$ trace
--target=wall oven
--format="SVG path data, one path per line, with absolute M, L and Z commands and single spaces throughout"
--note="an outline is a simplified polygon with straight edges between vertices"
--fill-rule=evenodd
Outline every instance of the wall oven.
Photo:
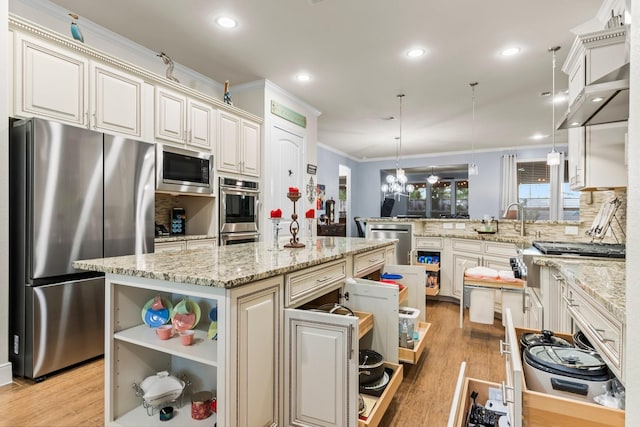
M 163 191 L 181 193 L 209 195 L 213 193 L 213 156 L 208 152 L 201 152 L 184 149 L 162 144 L 156 144 L 156 190 Z
M 222 245 L 252 242 L 258 241 L 259 237 L 258 220 L 259 192 L 258 182 L 229 178 L 221 177 L 219 183 L 219 204 L 220 244 Z

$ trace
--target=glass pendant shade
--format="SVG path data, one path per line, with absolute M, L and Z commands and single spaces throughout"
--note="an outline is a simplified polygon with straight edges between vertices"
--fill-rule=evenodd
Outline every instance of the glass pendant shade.
M 560 164 L 560 153 L 554 150 L 553 150 L 547 154 L 547 165 L 552 166 L 556 166 Z
M 415 188 L 413 184 L 408 184 L 408 178 L 405 174 L 405 170 L 399 167 L 399 160 L 401 152 L 402 136 L 402 99 L 405 94 L 398 94 L 397 96 L 399 100 L 400 108 L 400 114 L 399 118 L 400 122 L 400 136 L 396 138 L 396 164 L 395 175 L 388 174 L 385 179 L 386 183 L 381 185 L 381 190 L 385 195 L 385 197 L 390 196 L 401 195 L 406 197 L 410 197 Z
M 435 175 L 431 174 L 427 179 L 427 182 L 432 185 L 438 182 L 438 177 Z
M 468 167 L 468 175 L 470 176 L 474 175 L 478 175 L 478 165 L 475 163 L 470 163 Z

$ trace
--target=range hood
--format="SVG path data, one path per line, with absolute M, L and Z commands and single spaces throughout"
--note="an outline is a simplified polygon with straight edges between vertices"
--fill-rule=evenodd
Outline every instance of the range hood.
M 570 107 L 566 116 L 557 129 L 565 129 L 582 126 L 587 126 L 624 121 L 628 120 L 629 114 L 629 77 L 630 73 L 629 62 L 621 67 L 605 75 L 584 88 L 578 95 Z

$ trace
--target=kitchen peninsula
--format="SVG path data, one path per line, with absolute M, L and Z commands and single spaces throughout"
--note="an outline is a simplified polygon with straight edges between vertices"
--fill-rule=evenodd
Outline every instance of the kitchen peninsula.
M 191 391 L 212 390 L 217 394 L 218 410 L 216 421 L 220 425 L 289 425 L 297 419 L 306 417 L 333 418 L 336 425 L 354 425 L 357 419 L 357 362 L 353 354 L 358 347 L 358 322 L 353 326 L 353 317 L 311 313 L 299 307 L 317 298 L 333 294 L 349 299 L 349 305 L 356 304 L 360 291 L 349 287 L 347 277 L 361 277 L 377 272 L 391 259 L 395 259 L 395 241 L 351 238 L 326 237 L 305 241 L 306 247 L 299 249 L 274 248 L 265 242 L 79 261 L 73 263 L 76 268 L 106 273 L 105 425 L 156 425 L 158 415 L 148 416 L 131 384 L 163 370 L 189 376 Z M 195 328 L 195 345 L 186 347 L 175 339 L 160 341 L 141 318 L 141 310 L 156 294 L 176 304 L 185 297 L 197 303 L 202 315 Z M 297 314 L 322 316 L 324 322 L 323 329 L 330 332 L 314 348 L 322 353 L 314 358 L 334 356 L 331 373 L 316 369 L 312 387 L 301 382 L 301 376 L 313 374 L 307 365 L 297 370 L 290 366 L 295 360 L 295 339 L 301 340 L 313 332 L 308 323 L 292 337 L 287 336 L 289 318 Z M 218 340 L 209 340 L 207 314 L 217 311 Z M 335 408 L 324 402 L 309 406 L 319 393 L 329 392 L 328 387 L 333 387 Z M 183 405 L 174 421 L 181 425 L 193 422 Z M 402 366 L 392 363 L 395 381 L 401 381 Z M 393 294 L 397 306 L 398 288 L 374 284 Z M 318 384 L 324 377 L 330 385 Z

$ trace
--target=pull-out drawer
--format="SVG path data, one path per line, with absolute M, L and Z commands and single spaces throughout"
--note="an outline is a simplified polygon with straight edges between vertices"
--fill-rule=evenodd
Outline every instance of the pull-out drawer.
M 623 332 L 621 324 L 607 315 L 594 303 L 592 299 L 586 296 L 583 291 L 570 283 L 568 289 L 568 294 L 566 301 L 569 313 L 579 327 L 606 362 L 614 374 L 624 382 L 622 366 L 623 350 Z
M 393 370 L 393 373 L 386 388 L 379 397 L 371 396 L 368 395 L 364 396 L 366 405 L 372 405 L 373 409 L 369 412 L 367 417 L 360 417 L 358 421 L 358 427 L 374 427 L 378 425 L 402 382 L 403 376 L 403 369 L 402 365 L 385 362 L 384 367 Z
M 506 392 L 511 421 L 510 425 L 514 427 L 564 427 L 569 426 L 592 427 L 625 427 L 625 411 L 606 407 L 596 404 L 535 391 L 528 388 L 520 359 L 519 335 L 526 332 L 539 332 L 539 330 L 514 328 L 510 310 L 506 308 L 505 312 L 506 320 L 506 341 L 502 346 L 513 347 L 509 350 L 500 349 L 507 358 L 507 384 L 500 384 L 466 377 L 463 363 L 454 394 L 448 423 L 448 427 L 461 427 L 466 426 L 466 419 L 471 401 L 470 396 L 471 390 L 479 393 L 477 402 L 484 405 L 488 396 L 489 388 L 501 389 Z M 573 338 L 563 334 L 554 334 L 569 341 Z
M 354 269 L 353 273 L 354 277 L 361 277 L 380 269 L 385 265 L 385 249 L 378 249 L 354 256 Z
M 483 251 L 483 242 L 479 240 L 452 238 L 452 247 L 453 251 L 462 251 L 467 252 L 476 253 L 480 256 Z
M 321 265 L 321 266 L 309 268 L 289 274 L 285 276 L 285 306 L 290 307 L 298 305 L 325 293 L 343 284 L 346 278 L 346 260 L 341 260 L 335 262 Z

